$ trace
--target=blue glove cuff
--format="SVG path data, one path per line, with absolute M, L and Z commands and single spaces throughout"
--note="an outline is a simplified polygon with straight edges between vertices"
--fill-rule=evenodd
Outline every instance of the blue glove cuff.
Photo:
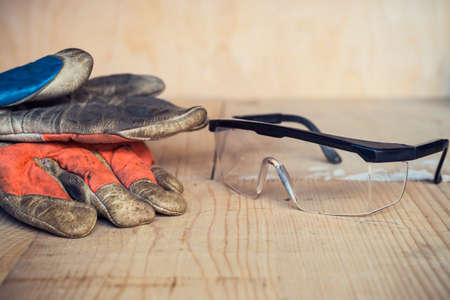
M 8 105 L 19 102 L 23 99 L 28 97 L 44 88 L 47 84 L 51 82 L 63 67 L 63 61 L 55 56 L 46 56 L 34 62 L 0 73 L 0 106 Z

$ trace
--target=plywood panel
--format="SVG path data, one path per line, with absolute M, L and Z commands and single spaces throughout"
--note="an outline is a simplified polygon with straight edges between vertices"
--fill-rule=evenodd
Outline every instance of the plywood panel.
M 329 1 L 290 0 L 276 1 L 263 0 L 225 1 L 142 0 L 132 1 L 47 0 L 37 1 L 0 1 L 0 70 L 4 70 L 67 47 L 79 47 L 90 51 L 95 57 L 95 75 L 119 72 L 151 73 L 161 76 L 168 84 L 166 96 L 170 98 L 213 99 L 324 99 L 361 99 L 442 97 L 450 94 L 450 2 L 445 0 L 415 1 L 398 0 L 392 1 L 359 1 L 355 0 Z

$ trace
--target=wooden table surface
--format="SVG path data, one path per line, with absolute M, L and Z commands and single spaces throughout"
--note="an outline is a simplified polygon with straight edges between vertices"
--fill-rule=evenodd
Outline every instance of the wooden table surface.
M 189 203 L 188 211 L 180 217 L 158 217 L 152 224 L 134 228 L 118 229 L 101 219 L 89 237 L 74 240 L 55 237 L 22 224 L 0 211 L 0 299 L 255 299 L 372 299 L 450 299 L 449 203 L 450 195 L 450 156 L 444 167 L 445 182 L 435 185 L 426 180 L 409 182 L 403 199 L 395 206 L 368 217 L 332 217 L 300 212 L 275 195 L 263 195 L 256 200 L 237 195 L 218 182 L 209 180 L 214 148 L 213 135 L 205 130 L 149 143 L 160 164 L 176 174 L 185 183 L 185 197 Z M 356 102 L 309 101 L 261 102 L 255 100 L 242 102 L 205 101 L 210 117 L 229 116 L 238 113 L 284 112 L 301 114 L 310 118 L 325 132 L 358 138 L 391 141 L 413 144 L 450 136 L 450 100 L 421 101 L 417 100 L 392 102 L 386 101 Z M 415 161 L 409 168 L 418 171 L 422 165 Z M 185 106 L 199 103 L 184 102 Z

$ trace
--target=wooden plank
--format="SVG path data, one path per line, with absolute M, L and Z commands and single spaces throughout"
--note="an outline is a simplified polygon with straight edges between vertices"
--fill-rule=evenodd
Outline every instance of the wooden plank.
M 381 214 L 362 218 L 329 217 L 305 213 L 292 209 L 283 201 L 264 197 L 256 201 L 233 194 L 218 183 L 202 181 L 188 186 L 187 197 L 191 199 L 189 211 L 184 216 L 175 218 L 160 218 L 151 225 L 128 229 L 116 229 L 103 221 L 89 237 L 79 240 L 67 240 L 40 234 L 5 281 L 0 291 L 2 298 L 49 299 L 63 296 L 67 299 L 83 298 L 87 299 L 110 298 L 123 299 L 132 298 L 179 298 L 194 297 L 203 299 L 269 299 L 324 298 L 331 296 L 352 299 L 366 297 L 376 298 L 445 299 L 450 293 L 447 278 L 449 268 L 448 231 L 440 218 L 430 223 L 425 214 L 436 204 L 433 200 L 418 207 L 408 193 L 401 203 Z M 414 183 L 412 191 L 420 190 L 438 192 L 436 187 L 421 183 Z
M 445 182 L 438 186 L 425 181 L 410 181 L 403 199 L 393 207 L 367 217 L 350 218 L 326 216 L 301 212 L 292 207 L 278 189 L 268 189 L 257 201 L 235 194 L 218 182 L 208 180 L 212 164 L 213 137 L 207 130 L 149 144 L 160 164 L 178 175 L 186 185 L 185 197 L 189 202 L 189 210 L 181 217 L 160 217 L 151 225 L 125 229 L 116 228 L 101 220 L 90 236 L 77 240 L 62 239 L 40 232 L 15 264 L 0 288 L 0 298 L 41 299 L 126 299 L 131 298 L 154 299 L 297 299 L 302 298 L 445 299 L 450 297 L 449 275 L 450 271 L 449 198 L 449 183 Z M 206 103 L 212 117 L 237 113 L 285 110 L 289 112 L 307 111 L 321 128 L 332 133 L 378 139 L 402 138 L 402 142 L 422 142 L 449 133 L 448 104 L 439 102 L 430 107 L 414 101 L 408 106 L 386 102 L 385 107 L 346 101 L 329 113 L 329 102 L 321 103 L 241 103 L 238 107 L 228 103 L 224 108 L 217 102 Z M 18 231 L 33 231 L 11 220 L 9 225 L 0 227 L 3 233 L 11 226 L 16 226 Z M 423 113 L 427 116 L 426 122 L 417 121 Z M 404 129 L 399 124 L 399 118 L 410 128 Z M 443 174 L 450 175 L 447 163 Z M 412 167 L 419 169 L 427 166 L 418 164 Z
M 369 100 L 395 97 L 407 100 L 416 97 L 447 97 L 450 78 L 449 56 L 450 34 L 450 2 L 446 0 L 410 1 L 372 1 L 368 0 L 314 1 L 305 0 L 287 1 L 267 1 L 249 0 L 233 1 L 135 0 L 129 6 L 122 1 L 100 0 L 36 0 L 31 2 L 25 1 L 0 1 L 0 35 L 2 39 L 0 50 L 0 70 L 5 70 L 67 47 L 81 47 L 93 54 L 95 60 L 94 75 L 102 75 L 120 72 L 153 73 L 164 78 L 168 87 L 166 94 L 171 99 L 182 97 L 197 99 L 229 99 L 237 101 L 251 97 L 268 100 L 295 99 L 334 99 L 337 103 L 348 97 Z

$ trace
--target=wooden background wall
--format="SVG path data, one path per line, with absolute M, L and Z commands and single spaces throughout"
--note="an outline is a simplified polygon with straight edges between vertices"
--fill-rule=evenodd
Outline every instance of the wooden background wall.
M 79 47 L 87 50 L 95 57 L 94 75 L 118 72 L 151 73 L 162 77 L 167 83 L 166 97 L 201 99 L 382 99 L 401 99 L 446 97 L 450 96 L 450 1 L 446 0 L 354 0 L 271 0 L 186 1 L 180 0 L 131 1 L 55 0 L 30 1 L 18 0 L 0 0 L 0 70 L 5 70 L 67 47 Z

